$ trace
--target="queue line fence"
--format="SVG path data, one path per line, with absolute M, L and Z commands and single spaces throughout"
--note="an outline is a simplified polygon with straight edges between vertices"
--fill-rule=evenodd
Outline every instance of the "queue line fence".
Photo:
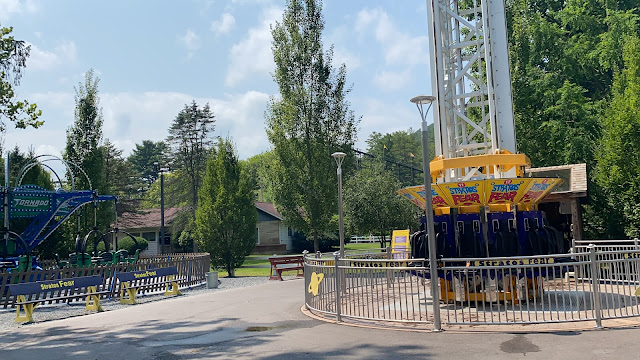
M 171 254 L 155 257 L 145 257 L 132 264 L 122 263 L 115 265 L 93 265 L 88 267 L 62 268 L 53 265 L 43 269 L 31 269 L 20 272 L 0 272 L 0 308 L 15 307 L 16 297 L 10 294 L 7 285 L 12 284 L 49 280 L 62 280 L 82 276 L 103 275 L 103 283 L 100 289 L 109 291 L 100 295 L 104 299 L 119 297 L 121 284 L 117 279 L 117 273 L 147 270 L 168 267 L 176 267 L 178 271 L 176 278 L 180 289 L 202 285 L 206 282 L 206 273 L 210 271 L 210 257 L 208 253 L 190 253 L 188 254 Z M 142 293 L 152 293 L 164 291 L 164 285 L 161 276 L 142 280 L 140 284 L 145 285 L 145 289 Z M 45 299 L 55 299 L 69 294 L 70 289 L 44 292 L 39 294 L 32 295 L 26 300 Z M 67 300 L 51 300 L 43 303 L 47 304 L 58 303 Z M 83 301 L 84 297 L 78 297 L 78 300 Z
M 443 259 L 438 260 L 438 294 L 431 294 L 428 259 L 410 259 L 407 254 L 393 254 L 389 252 L 346 253 L 343 259 L 337 254 L 305 254 L 305 303 L 308 310 L 319 315 L 342 321 L 360 320 L 423 325 L 438 330 L 442 324 L 434 324 L 434 312 L 438 311 L 444 325 L 500 325 L 573 322 L 595 322 L 595 327 L 602 327 L 602 320 L 640 317 L 640 249 L 628 247 L 622 250 L 600 249 L 594 245 L 575 253 L 524 257 Z

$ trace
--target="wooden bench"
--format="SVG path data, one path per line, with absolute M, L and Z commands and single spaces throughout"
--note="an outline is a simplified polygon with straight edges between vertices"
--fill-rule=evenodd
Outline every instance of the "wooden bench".
M 108 290 L 102 291 L 97 291 L 97 287 L 103 283 L 103 277 L 99 275 L 90 276 L 41 281 L 8 285 L 10 294 L 16 296 L 16 322 L 33 322 L 33 312 L 36 306 L 41 302 L 63 300 L 77 298 L 86 296 L 86 310 L 92 310 L 103 311 L 100 302 L 100 295 L 110 293 Z M 26 296 L 44 293 L 51 293 L 64 290 L 70 292 L 63 296 L 53 297 L 47 298 L 46 296 L 36 299 L 28 300 Z M 77 293 L 76 289 L 87 289 L 83 292 Z
M 302 255 L 294 255 L 292 256 L 286 256 L 270 257 L 269 260 L 271 265 L 270 280 L 282 280 L 282 271 L 297 271 L 297 276 L 299 277 L 304 276 L 304 260 Z
M 166 284 L 164 296 L 173 296 L 182 295 L 178 287 L 178 282 L 175 278 L 178 272 L 176 267 L 169 267 L 165 268 L 148 269 L 132 272 L 117 273 L 116 276 L 121 284 L 120 295 L 120 303 L 127 304 L 137 304 L 136 296 L 139 289 Z M 142 280 L 155 278 L 166 277 L 165 281 L 149 283 L 141 283 Z

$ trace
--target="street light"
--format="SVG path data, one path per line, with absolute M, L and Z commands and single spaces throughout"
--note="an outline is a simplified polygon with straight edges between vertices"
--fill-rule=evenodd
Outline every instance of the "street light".
M 428 239 L 429 262 L 431 285 L 431 290 L 433 302 L 434 326 L 434 331 L 441 331 L 440 313 L 438 309 L 439 305 L 438 278 L 436 266 L 436 240 L 433 215 L 430 166 L 428 150 L 427 123 L 426 116 L 436 98 L 428 95 L 419 95 L 409 100 L 416 105 L 420 114 L 421 118 L 422 152 L 423 158 L 423 170 L 425 190 L 425 213 L 427 222 L 426 227 Z M 427 104 L 426 111 L 423 107 Z
M 154 171 L 159 172 L 160 174 L 160 193 L 161 219 L 161 223 L 160 242 L 161 254 L 164 254 L 165 238 L 165 228 L 164 205 L 164 172 L 168 171 L 169 169 L 165 167 L 160 167 L 158 162 L 154 162 Z
M 343 221 L 342 198 L 342 173 L 341 166 L 346 154 L 342 152 L 336 152 L 331 155 L 335 160 L 337 165 L 338 189 L 339 227 L 340 253 L 340 258 L 344 258 L 344 226 Z

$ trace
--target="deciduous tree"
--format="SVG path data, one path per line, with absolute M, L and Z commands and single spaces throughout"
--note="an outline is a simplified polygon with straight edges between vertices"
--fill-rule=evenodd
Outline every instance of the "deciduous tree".
M 36 128 L 44 124 L 39 118 L 43 112 L 38 109 L 36 104 L 30 104 L 28 100 L 17 100 L 15 97 L 15 92 L 14 88 L 19 85 L 30 51 L 30 46 L 26 45 L 24 41 L 16 40 L 11 34 L 13 27 L 6 28 L 0 26 L 0 133 L 5 132 L 7 124 L 3 121 L 13 122 L 16 128 L 25 128 L 30 126 Z
M 420 213 L 419 208 L 399 196 L 396 192 L 400 187 L 400 183 L 390 171 L 384 170 L 382 162 L 375 162 L 359 171 L 345 181 L 344 192 L 344 202 L 345 222 L 351 233 L 363 235 L 373 234 L 381 236 L 381 247 L 385 246 L 386 236 L 391 234 L 393 229 L 405 229 L 417 226 Z
M 83 190 L 96 190 L 101 194 L 107 194 L 108 190 L 105 175 L 105 149 L 102 145 L 102 126 L 103 122 L 102 109 L 99 103 L 100 99 L 98 93 L 99 78 L 95 77 L 92 69 L 86 73 L 84 82 L 79 83 L 75 90 L 75 98 L 74 123 L 67 131 L 67 140 L 64 155 L 64 159 L 71 162 L 81 168 L 71 167 L 71 174 L 75 179 L 75 188 Z M 97 222 L 98 227 L 102 229 L 106 228 L 114 216 L 110 206 L 100 206 Z M 81 233 L 86 233 L 94 226 L 93 211 L 86 205 L 81 213 L 77 213 L 83 217 Z
M 213 267 L 226 269 L 230 276 L 235 276 L 235 269 L 241 266 L 246 256 L 250 254 L 256 243 L 256 237 L 257 211 L 254 204 L 254 197 L 249 176 L 243 173 L 233 146 L 229 139 L 225 140 L 220 139 L 218 143 L 217 149 L 207 162 L 206 174 L 201 188 L 199 192 L 199 204 L 196 214 L 197 240 L 200 247 L 210 253 Z
M 280 97 L 271 99 L 267 112 L 267 133 L 277 160 L 271 170 L 274 178 L 273 191 L 275 203 L 291 227 L 313 237 L 314 249 L 318 249 L 318 236 L 329 228 L 330 219 L 337 211 L 337 191 L 334 160 L 330 157 L 333 152 L 342 151 L 350 155 L 356 132 L 357 121 L 346 100 L 349 89 L 346 83 L 346 68 L 344 64 L 337 70 L 332 67 L 333 48 L 323 51 L 322 34 L 324 27 L 321 1 L 311 0 L 289 0 L 281 22 L 277 22 L 272 28 L 272 50 L 276 67 L 274 79 L 278 85 Z M 348 155 L 344 167 L 347 173 L 354 158 Z
M 636 149 L 640 148 L 640 57 L 640 37 L 627 37 L 624 45 L 623 69 L 616 75 L 613 88 L 613 96 L 610 107 L 603 120 L 603 134 L 598 154 L 597 183 L 604 188 L 605 196 L 610 206 L 619 210 L 623 216 L 621 223 L 624 227 L 625 234 L 630 237 L 640 237 L 640 213 L 638 206 L 640 199 L 640 158 L 636 154 Z

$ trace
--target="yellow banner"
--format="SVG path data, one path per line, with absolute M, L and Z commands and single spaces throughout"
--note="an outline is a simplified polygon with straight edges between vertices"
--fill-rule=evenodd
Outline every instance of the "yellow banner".
M 513 178 L 511 179 L 494 179 L 467 181 L 453 183 L 431 184 L 433 208 L 457 208 L 475 206 L 483 206 L 505 204 L 536 204 L 552 191 L 554 187 L 563 181 L 557 178 Z M 397 193 L 422 209 L 426 209 L 424 186 L 414 186 L 398 190 Z
M 486 192 L 485 196 L 487 205 L 498 204 L 515 204 L 517 199 L 522 197 L 525 191 L 525 190 L 531 179 L 519 178 L 514 179 L 492 179 L 486 181 Z
M 484 181 L 480 180 L 481 181 L 467 181 L 455 183 L 450 183 L 440 184 L 440 187 L 445 198 L 455 207 L 466 206 L 484 206 Z
M 392 234 L 392 245 L 391 243 L 393 258 L 396 259 L 407 259 L 409 256 L 410 245 L 409 236 L 409 228 L 404 230 L 394 230 Z
M 424 189 L 426 188 L 423 186 L 414 186 L 401 189 L 397 191 L 398 194 L 404 197 L 422 209 L 426 209 L 426 195 Z M 439 208 L 446 208 L 451 207 L 452 204 L 446 200 L 446 199 L 443 195 L 442 190 L 436 185 L 432 183 L 432 204 L 434 209 Z
M 522 192 L 522 196 L 516 199 L 516 203 L 529 204 L 536 204 L 554 188 L 554 187 L 562 182 L 562 179 L 554 178 L 532 178 L 528 185 L 525 187 L 525 191 Z

